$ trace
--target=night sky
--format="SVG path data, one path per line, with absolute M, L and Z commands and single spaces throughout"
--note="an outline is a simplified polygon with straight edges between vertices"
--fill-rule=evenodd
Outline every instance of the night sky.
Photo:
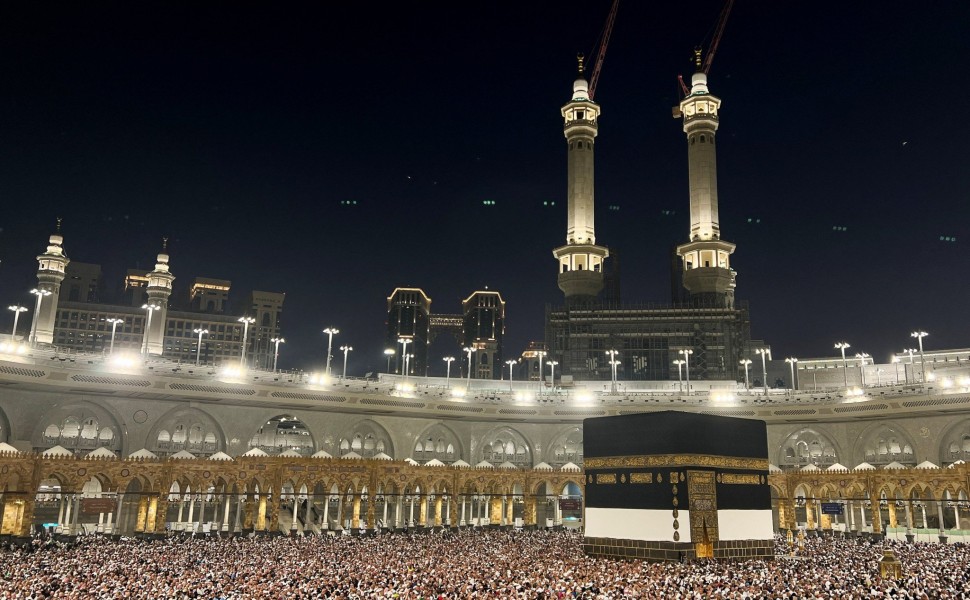
M 487 285 L 507 300 L 506 353 L 514 355 L 543 334 L 544 306 L 562 301 L 551 250 L 565 242 L 566 149 L 559 108 L 570 99 L 577 51 L 593 55 L 611 1 L 584 2 L 216 3 L 3 3 L 0 16 L 0 304 L 30 304 L 36 261 L 58 216 L 64 217 L 65 250 L 72 260 L 102 264 L 109 287 L 117 286 L 128 267 L 150 268 L 166 235 L 179 295 L 195 275 L 231 279 L 237 301 L 251 288 L 286 292 L 280 367 L 315 369 L 325 360 L 327 325 L 341 329 L 334 344 L 352 344 L 351 375 L 381 368 L 386 298 L 396 286 L 423 287 L 438 313 L 458 313 L 462 297 Z M 844 340 L 884 362 L 891 351 L 911 346 L 913 328 L 929 330 L 926 348 L 968 347 L 970 326 L 961 313 L 970 292 L 967 121 L 970 2 L 758 2 L 738 1 L 709 74 L 712 93 L 722 98 L 718 167 L 722 236 L 736 244 L 737 298 L 750 301 L 753 337 L 770 342 L 775 356 L 835 356 L 834 342 Z M 723 3 L 622 1 L 596 96 L 603 109 L 596 149 L 597 242 L 620 252 L 624 301 L 663 302 L 670 298 L 670 249 L 688 238 L 687 151 L 681 124 L 670 116 L 679 99 L 677 74 L 690 78 L 692 48 L 708 40 Z M 443 372 L 441 356 L 458 350 L 438 343 L 428 361 Z M 0 329 L 10 331 L 6 310 Z

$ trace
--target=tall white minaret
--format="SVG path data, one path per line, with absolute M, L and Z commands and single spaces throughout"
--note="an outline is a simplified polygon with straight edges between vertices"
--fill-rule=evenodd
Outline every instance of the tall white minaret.
M 58 302 L 60 286 L 65 276 L 66 267 L 70 261 L 63 251 L 63 238 L 61 234 L 61 219 L 57 218 L 57 232 L 50 236 L 46 252 L 36 257 L 39 264 L 37 275 L 38 281 L 37 288 L 31 292 L 36 295 L 36 303 L 30 338 L 31 343 L 40 343 L 49 344 L 53 343 L 54 326 Z
M 146 312 L 146 320 L 150 319 L 145 330 L 143 341 L 143 352 L 146 354 L 161 355 L 164 348 L 164 336 L 166 331 L 168 302 L 172 292 L 172 284 L 175 278 L 169 271 L 169 256 L 167 252 L 167 238 L 163 238 L 163 251 L 158 254 L 155 269 L 147 274 L 148 281 L 146 289 L 147 297 Z
M 567 302 L 593 302 L 603 287 L 603 261 L 609 256 L 607 248 L 595 245 L 594 214 L 594 140 L 597 135 L 600 107 L 589 98 L 589 85 L 583 74 L 583 57 L 579 55 L 579 77 L 574 81 L 572 99 L 560 110 L 564 120 L 564 132 L 568 146 L 567 189 L 567 209 L 568 213 L 566 245 L 552 251 L 559 264 L 558 286 L 564 292 Z
M 735 245 L 721 239 L 718 212 L 715 134 L 719 124 L 719 111 L 721 100 L 709 92 L 706 75 L 701 69 L 701 55 L 699 49 L 695 53 L 697 70 L 692 77 L 692 86 L 690 92 L 679 105 L 679 114 L 675 111 L 675 117 L 683 117 L 683 128 L 688 141 L 690 204 L 690 241 L 677 247 L 677 252 L 684 262 L 683 282 L 692 300 L 717 306 L 733 307 L 736 272 L 730 267 L 730 255 L 735 251 Z

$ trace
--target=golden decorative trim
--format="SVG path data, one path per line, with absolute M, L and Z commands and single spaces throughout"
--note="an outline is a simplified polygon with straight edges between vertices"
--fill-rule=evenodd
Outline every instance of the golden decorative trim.
M 739 474 L 725 473 L 720 476 L 723 484 L 734 484 L 757 485 L 763 484 L 762 477 L 758 475 L 748 474 Z
M 630 482 L 636 484 L 649 484 L 653 483 L 653 478 L 652 473 L 646 472 L 639 472 L 630 474 Z
M 616 473 L 599 473 L 595 475 L 595 483 L 601 485 L 608 485 L 616 483 Z
M 680 466 L 693 466 L 761 470 L 768 470 L 768 459 L 691 454 L 667 454 L 663 455 L 649 455 L 585 458 L 585 469 L 610 468 L 640 468 Z

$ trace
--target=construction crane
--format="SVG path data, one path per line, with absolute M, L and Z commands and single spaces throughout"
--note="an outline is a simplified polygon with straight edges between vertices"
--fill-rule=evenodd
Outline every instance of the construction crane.
M 700 67 L 701 72 L 708 74 L 710 70 L 715 54 L 724 31 L 725 26 L 734 3 L 734 0 L 726 0 L 725 4 L 721 12 L 708 50 Z M 683 95 L 686 96 L 690 93 L 683 79 L 682 75 L 678 75 L 678 79 Z
M 590 100 L 593 100 L 602 67 L 618 9 L 619 0 L 614 0 L 605 25 L 596 60 L 591 77 L 588 93 Z

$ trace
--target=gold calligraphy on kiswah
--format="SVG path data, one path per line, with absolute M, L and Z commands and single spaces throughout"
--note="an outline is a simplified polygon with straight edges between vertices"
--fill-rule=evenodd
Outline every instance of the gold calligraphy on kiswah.
M 761 485 L 761 478 L 759 475 L 749 474 L 741 474 L 723 473 L 721 476 L 721 483 L 726 484 Z
M 586 457 L 584 463 L 585 469 L 610 468 L 640 468 L 682 466 L 699 466 L 704 467 L 764 470 L 768 470 L 768 459 L 692 454 L 664 454 L 659 455 L 624 456 L 608 457 Z

